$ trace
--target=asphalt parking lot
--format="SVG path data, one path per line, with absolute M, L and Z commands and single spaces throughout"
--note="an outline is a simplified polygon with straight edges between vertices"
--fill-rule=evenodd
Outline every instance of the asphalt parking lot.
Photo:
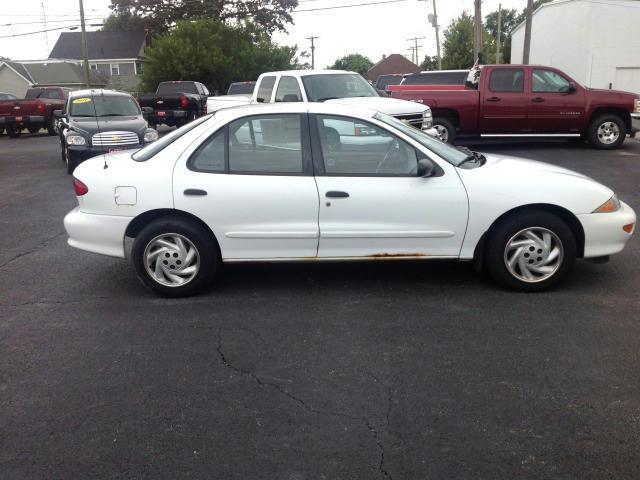
M 389 262 L 361 264 L 241 265 L 226 268 L 217 283 L 202 296 L 176 300 L 159 299 L 140 285 L 129 263 L 68 248 L 61 219 L 76 203 L 55 137 L 27 135 L 20 139 L 0 138 L 0 479 L 331 479 L 637 479 L 640 471 L 640 294 L 640 244 L 636 235 L 623 253 L 604 266 L 578 262 L 568 280 L 552 293 L 518 294 L 502 290 L 466 264 Z M 629 139 L 619 151 L 605 152 L 563 141 L 473 144 L 472 148 L 542 160 L 580 171 L 612 187 L 624 201 L 640 212 L 640 142 Z

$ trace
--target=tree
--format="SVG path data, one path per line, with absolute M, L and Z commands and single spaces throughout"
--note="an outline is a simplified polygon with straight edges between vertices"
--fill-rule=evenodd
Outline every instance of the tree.
M 520 23 L 520 15 L 516 9 L 507 9 L 502 10 L 501 29 L 501 55 L 504 63 L 510 63 L 511 43 L 511 33 Z M 497 42 L 497 33 L 498 11 L 494 11 L 485 16 L 485 27 L 493 39 Z
M 126 12 L 144 18 L 150 28 L 159 33 L 165 32 L 179 21 L 184 20 L 193 20 L 203 18 L 234 22 L 251 21 L 263 27 L 270 33 L 276 30 L 284 30 L 285 24 L 293 22 L 290 13 L 298 4 L 298 0 L 159 0 L 111 0 L 111 7 L 115 14 L 118 15 Z
M 430 56 L 428 54 L 420 65 L 420 69 L 424 71 L 428 71 L 437 70 L 438 68 L 437 56 Z
M 145 31 L 145 19 L 129 12 L 128 10 L 120 13 L 113 13 L 108 16 L 103 23 L 102 31 Z
M 442 65 L 443 69 L 467 69 L 474 65 L 474 18 L 465 11 L 457 18 L 452 20 L 444 33 Z
M 354 71 L 364 76 L 373 65 L 373 62 L 367 57 L 360 54 L 354 53 L 342 57 L 336 60 L 332 66 L 326 67 L 329 69 Z
M 229 84 L 234 81 L 255 80 L 264 71 L 283 70 L 299 67 L 296 59 L 297 47 L 279 46 L 273 43 L 266 29 L 253 23 L 248 22 L 232 25 L 216 20 L 202 19 L 195 21 L 180 21 L 171 32 L 158 36 L 155 40 L 154 45 L 146 50 L 146 59 L 142 76 L 141 87 L 143 91 L 153 91 L 159 82 L 171 80 L 194 80 L 206 84 L 211 91 L 224 91 Z

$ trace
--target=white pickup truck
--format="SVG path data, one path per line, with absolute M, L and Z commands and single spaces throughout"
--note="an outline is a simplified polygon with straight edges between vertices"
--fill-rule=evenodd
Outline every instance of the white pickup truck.
M 437 137 L 437 132 L 432 129 L 432 113 L 428 106 L 417 103 L 379 96 L 376 90 L 363 78 L 355 72 L 332 70 L 311 71 L 307 69 L 264 73 L 259 77 L 251 98 L 242 96 L 209 97 L 207 101 L 207 113 L 212 113 L 218 110 L 254 103 L 299 102 L 330 102 L 357 106 L 372 109 L 388 114 Z

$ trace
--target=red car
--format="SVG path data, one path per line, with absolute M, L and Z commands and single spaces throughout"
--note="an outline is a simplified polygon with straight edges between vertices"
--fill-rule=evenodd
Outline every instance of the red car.
M 618 148 L 628 133 L 633 134 L 640 129 L 640 95 L 617 91 L 586 88 L 561 71 L 552 67 L 527 65 L 485 65 L 471 69 L 464 90 L 447 87 L 438 90 L 417 88 L 392 92 L 392 97 L 422 103 L 431 107 L 434 118 L 434 125 L 443 140 L 450 142 L 458 135 L 505 136 L 543 136 L 578 137 L 588 140 L 595 148 L 610 149 Z
M 13 138 L 19 137 L 25 127 L 30 133 L 35 133 L 44 127 L 50 135 L 56 135 L 57 119 L 53 116 L 53 111 L 64 107 L 70 89 L 58 87 L 37 87 L 27 90 L 25 99 L 16 99 L 0 100 L 0 129 L 4 128 L 9 136 Z

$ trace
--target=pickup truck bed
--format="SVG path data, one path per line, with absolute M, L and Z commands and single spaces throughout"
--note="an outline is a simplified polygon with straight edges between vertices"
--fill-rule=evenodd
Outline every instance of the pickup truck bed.
M 33 88 L 28 90 L 25 99 L 0 100 L 0 129 L 4 129 L 10 137 L 15 138 L 20 136 L 24 128 L 28 129 L 32 134 L 45 127 L 50 135 L 56 135 L 56 120 L 53 115 L 53 110 L 64 108 L 69 89 L 54 87 L 47 87 L 45 88 Z

